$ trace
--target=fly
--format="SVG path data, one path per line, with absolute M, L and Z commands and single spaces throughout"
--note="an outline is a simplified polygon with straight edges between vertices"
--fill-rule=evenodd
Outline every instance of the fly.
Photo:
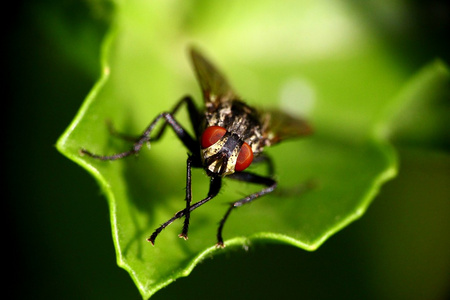
M 179 237 L 187 239 L 191 212 L 217 196 L 221 188 L 224 177 L 240 181 L 261 185 L 262 189 L 230 204 L 225 214 L 220 221 L 217 233 L 217 247 L 225 247 L 222 235 L 224 225 L 232 210 L 250 202 L 275 190 L 277 183 L 274 178 L 274 170 L 272 161 L 263 151 L 265 147 L 271 146 L 289 138 L 300 137 L 311 133 L 311 127 L 305 121 L 278 110 L 260 111 L 244 103 L 231 87 L 223 75 L 203 56 L 196 49 L 191 49 L 190 53 L 196 76 L 202 91 L 205 106 L 203 110 L 198 110 L 192 98 L 188 96 L 181 99 L 175 106 L 171 112 L 163 112 L 156 117 L 139 137 L 133 139 L 133 145 L 130 150 L 112 155 L 98 155 L 84 149 L 80 151 L 82 155 L 87 155 L 93 158 L 103 160 L 115 160 L 139 153 L 144 144 L 160 140 L 168 124 L 188 150 L 186 184 L 186 206 L 167 221 L 159 226 L 147 240 L 154 245 L 155 241 L 160 232 L 176 220 L 185 217 L 181 233 Z M 192 203 L 191 185 L 191 168 L 203 168 L 210 178 L 209 191 L 206 197 L 198 202 Z M 176 113 L 182 106 L 186 104 L 190 121 L 195 133 L 195 137 L 190 135 L 175 118 Z M 269 171 L 267 176 L 259 175 L 245 170 L 253 163 L 266 163 Z M 153 134 L 157 125 L 161 120 L 163 123 L 160 129 Z M 127 137 L 118 133 L 114 133 L 122 137 Z

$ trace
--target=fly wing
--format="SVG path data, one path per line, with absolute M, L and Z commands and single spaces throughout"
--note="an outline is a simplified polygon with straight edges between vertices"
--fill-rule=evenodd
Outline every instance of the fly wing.
M 239 98 L 235 93 L 224 76 L 201 54 L 196 49 L 190 49 L 191 56 L 196 75 L 201 87 L 206 107 L 209 110 L 217 108 L 220 103 L 235 100 Z
M 287 139 L 297 138 L 312 134 L 313 131 L 312 128 L 307 121 L 303 119 L 282 111 L 280 110 L 269 110 L 271 111 L 266 111 L 262 114 L 263 118 L 262 123 L 266 133 L 266 143 L 268 143 L 268 146 L 278 143 Z

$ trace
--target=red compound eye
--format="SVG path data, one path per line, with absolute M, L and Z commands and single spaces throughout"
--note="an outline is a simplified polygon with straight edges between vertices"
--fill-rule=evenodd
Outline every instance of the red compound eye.
M 252 162 L 253 158 L 253 153 L 251 147 L 246 143 L 245 142 L 242 146 L 238 156 L 235 168 L 236 171 L 242 171 L 246 169 Z
M 226 129 L 222 127 L 218 126 L 212 126 L 207 128 L 206 128 L 202 135 L 201 142 L 202 149 L 203 148 L 207 148 L 214 144 L 222 138 L 226 133 Z

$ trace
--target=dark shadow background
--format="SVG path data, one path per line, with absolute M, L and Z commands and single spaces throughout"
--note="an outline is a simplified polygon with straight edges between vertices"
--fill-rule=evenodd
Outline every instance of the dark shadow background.
M 139 299 L 139 294 L 128 274 L 117 266 L 111 235 L 107 203 L 94 180 L 82 169 L 58 153 L 54 145 L 74 116 L 99 74 L 94 62 L 98 57 L 100 41 L 105 30 L 105 11 L 90 11 L 84 1 L 39 1 L 29 0 L 16 2 L 3 13 L 6 35 L 6 92 L 5 103 L 6 137 L 3 147 L 6 183 L 6 202 L 4 212 L 3 251 L 7 293 L 13 299 Z M 223 299 L 255 298 L 350 299 L 444 299 L 449 296 L 450 252 L 450 158 L 446 141 L 438 147 L 400 148 L 401 166 L 399 177 L 385 185 L 365 216 L 326 242 L 318 251 L 311 253 L 284 245 L 255 245 L 248 251 L 236 251 L 205 261 L 195 269 L 190 277 L 180 279 L 155 295 L 153 299 L 196 299 L 205 297 Z M 444 34 L 449 32 L 450 9 L 446 1 L 413 1 L 414 22 L 406 35 L 391 31 L 389 26 L 381 24 L 380 29 L 403 60 L 414 70 L 440 55 L 449 65 L 450 48 Z M 357 1 L 353 2 L 373 22 L 381 21 Z M 64 15 L 64 24 L 50 17 L 55 9 Z M 74 39 L 63 42 L 58 38 L 68 32 Z M 81 61 L 87 51 L 90 61 Z M 84 33 L 86 27 L 91 28 L 89 34 Z

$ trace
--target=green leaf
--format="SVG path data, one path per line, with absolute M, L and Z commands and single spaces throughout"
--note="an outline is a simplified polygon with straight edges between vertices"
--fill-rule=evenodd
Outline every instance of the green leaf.
M 379 40 L 372 38 L 373 32 L 346 5 L 324 1 L 303 2 L 295 1 L 281 5 L 276 1 L 257 2 L 253 1 L 185 1 L 159 2 L 127 1 L 116 5 L 116 14 L 102 48 L 102 75 L 87 97 L 75 119 L 57 143 L 58 150 L 90 172 L 98 181 L 109 202 L 113 237 L 119 265 L 128 271 L 144 297 L 148 297 L 177 278 L 188 275 L 202 258 L 240 247 L 246 248 L 257 242 L 287 243 L 307 250 L 315 250 L 329 237 L 363 214 L 384 182 L 397 173 L 397 158 L 385 134 L 395 123 L 392 103 L 396 101 L 403 105 L 416 96 L 395 97 L 408 76 Z M 259 186 L 227 181 L 220 196 L 192 213 L 188 241 L 178 239 L 183 221 L 177 221 L 160 234 L 154 247 L 145 240 L 156 228 L 184 207 L 184 199 L 186 151 L 172 132 L 167 132 L 162 140 L 141 151 L 139 157 L 109 162 L 99 161 L 79 154 L 81 147 L 100 154 L 111 154 L 127 150 L 130 145 L 111 136 L 105 123 L 108 119 L 122 132 L 139 135 L 159 113 L 169 110 L 186 93 L 193 95 L 198 105 L 202 105 L 200 93 L 186 54 L 191 44 L 198 46 L 225 73 L 236 90 L 252 105 L 266 107 L 281 107 L 306 116 L 315 127 L 315 134 L 302 140 L 288 141 L 267 150 L 275 162 L 279 191 L 233 211 L 224 229 L 225 249 L 215 249 L 217 224 L 225 212 L 228 203 L 257 190 Z M 196 202 L 206 196 L 209 180 L 202 170 L 193 170 L 193 197 Z M 180 113 L 179 121 L 188 125 L 186 113 Z M 264 172 L 255 166 L 255 172 Z
M 424 146 L 431 146 L 443 148 L 448 148 L 450 139 L 448 128 L 450 128 L 450 121 L 448 117 L 450 114 L 450 74 L 447 66 L 441 60 L 436 60 L 425 67 L 409 80 L 409 81 L 402 89 L 398 96 L 392 102 L 383 116 L 384 122 L 380 122 L 381 126 L 377 129 L 379 135 L 394 141 L 399 144 L 405 145 Z

